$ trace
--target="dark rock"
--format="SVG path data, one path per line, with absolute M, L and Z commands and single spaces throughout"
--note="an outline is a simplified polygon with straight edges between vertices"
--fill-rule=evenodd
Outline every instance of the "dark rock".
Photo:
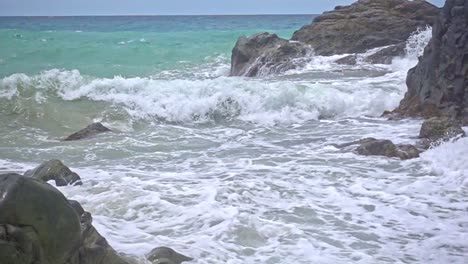
M 88 138 L 93 137 L 99 134 L 107 132 L 110 132 L 111 130 L 100 123 L 98 122 L 99 123 L 94 123 L 79 131 L 71 135 L 64 139 L 64 141 L 68 141 L 79 140 Z
M 351 65 L 355 65 L 357 62 L 357 55 L 353 54 L 354 55 L 349 55 L 339 59 L 334 62 L 338 64 Z
M 41 181 L 15 174 L 4 174 L 0 176 L 0 224 L 7 224 L 19 227 L 31 227 L 37 234 L 38 244 L 32 243 L 36 246 L 40 245 L 44 260 L 42 263 L 61 264 L 66 262 L 69 258 L 79 248 L 81 233 L 79 218 L 64 196 L 52 186 Z M 34 254 L 30 258 L 37 258 Z M 28 254 L 27 251 L 23 254 Z
M 391 45 L 399 44 L 406 41 L 410 35 L 420 27 L 433 24 L 438 14 L 440 9 L 425 1 L 391 0 L 360 0 L 351 5 L 335 8 L 335 10 L 326 12 L 315 18 L 312 24 L 305 26 L 294 33 L 292 40 L 296 40 L 311 45 L 318 55 L 327 55 L 351 53 L 361 53 L 373 48 Z
M 373 64 L 391 64 L 393 59 L 396 57 L 405 55 L 406 42 L 402 42 L 402 43 L 390 46 L 382 49 L 371 55 L 370 55 L 364 59 L 365 62 Z
M 304 57 L 311 52 L 310 48 L 306 45 L 296 42 L 291 42 L 285 39 L 279 38 L 276 34 L 264 33 L 260 33 L 249 37 L 241 36 L 236 43 L 236 44 L 232 51 L 230 76 L 245 76 L 250 77 L 257 76 L 261 76 L 274 73 L 281 73 L 294 68 L 298 66 L 294 59 Z
M 44 263 L 43 253 L 42 250 L 37 233 L 32 227 L 26 226 L 20 227 L 7 224 L 0 224 L 0 259 L 2 264 L 21 264 Z
M 153 263 L 156 264 L 156 263 L 161 264 L 179 264 L 186 261 L 190 261 L 194 259 L 189 257 L 188 257 L 176 252 L 172 249 L 167 247 L 156 247 L 158 248 L 154 248 L 147 256 L 147 259 Z
M 127 264 L 127 262 L 110 246 L 107 241 L 92 225 L 92 217 L 90 213 L 85 211 L 77 201 L 70 201 L 80 218 L 82 240 L 80 248 L 78 249 L 78 253 L 74 257 L 74 261 L 70 261 L 70 264 Z
M 419 149 L 412 145 L 404 144 L 395 145 L 392 141 L 372 138 L 367 138 L 348 143 L 337 145 L 338 148 L 343 148 L 355 145 L 360 145 L 356 148 L 356 152 L 361 155 L 370 156 L 379 156 L 394 157 L 399 158 L 403 160 L 415 158 L 419 157 L 420 152 Z
M 426 120 L 423 124 L 420 131 L 419 138 L 424 139 L 428 139 L 432 141 L 443 140 L 447 140 L 451 138 L 455 137 L 459 135 L 465 136 L 465 133 L 458 122 L 455 120 L 447 118 L 435 118 L 437 117 Z
M 447 0 L 437 21 L 433 27 L 432 38 L 425 50 L 416 67 L 409 70 L 407 78 L 407 82 L 408 90 L 399 106 L 394 112 L 404 116 L 421 116 L 427 118 L 441 116 L 445 116 L 459 120 L 464 124 L 468 124 L 468 0 Z
M 403 160 L 418 158 L 421 152 L 417 147 L 409 144 L 399 144 L 398 146 L 397 144 L 398 152 L 398 157 Z
M 30 177 L 41 180 L 45 182 L 52 180 L 54 180 L 57 186 L 65 186 L 71 184 L 77 185 L 81 185 L 81 179 L 79 175 L 73 172 L 59 160 L 50 160 L 43 163 L 34 169 L 33 170 L 29 170 L 25 172 L 24 176 Z
M 111 264 L 128 264 L 125 260 L 118 255 L 92 225 L 92 219 L 91 214 L 85 211 L 77 201 L 69 201 L 54 187 L 41 181 L 16 174 L 2 174 L 0 178 L 0 263 L 5 264 Z

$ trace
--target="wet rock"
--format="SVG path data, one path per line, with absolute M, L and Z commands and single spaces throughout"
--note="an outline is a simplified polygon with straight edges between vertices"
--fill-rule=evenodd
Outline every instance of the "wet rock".
M 69 202 L 79 216 L 81 227 L 81 236 L 82 238 L 80 246 L 78 250 L 78 254 L 75 254 L 68 264 L 128 264 L 128 262 L 121 257 L 108 243 L 106 239 L 96 230 L 92 224 L 92 215 L 84 210 L 80 204 L 76 201 L 70 200 Z
M 92 219 L 91 214 L 85 211 L 77 201 L 69 201 L 54 187 L 39 180 L 15 174 L 1 174 L 0 179 L 0 263 L 5 264 L 111 264 L 129 264 L 118 255 L 92 225 Z
M 368 156 L 379 156 L 394 157 L 399 158 L 403 160 L 415 158 L 419 157 L 420 150 L 413 145 L 403 144 L 396 145 L 392 141 L 388 140 L 379 139 L 371 138 L 367 138 L 356 141 L 335 146 L 339 148 L 344 148 L 355 145 L 359 146 L 355 149 L 358 154 Z
M 236 43 L 232 51 L 230 76 L 245 76 L 249 77 L 258 76 L 262 76 L 274 73 L 281 73 L 297 67 L 302 62 L 293 60 L 304 57 L 312 51 L 309 46 L 296 42 L 291 42 L 285 39 L 279 38 L 276 34 L 264 33 L 260 33 L 249 37 L 241 36 Z
M 32 227 L 26 226 L 19 227 L 7 224 L 0 224 L 0 259 L 2 264 L 20 264 L 43 263 L 44 261 L 43 254 L 37 234 L 37 233 Z
M 325 12 L 313 20 L 312 24 L 303 27 L 294 33 L 292 40 L 299 41 L 311 45 L 318 55 L 327 55 L 351 53 L 361 53 L 373 48 L 399 44 L 405 42 L 412 33 L 420 27 L 433 24 L 439 12 L 439 8 L 425 1 L 389 0 L 360 0 L 348 6 L 341 6 L 332 11 Z
M 29 170 L 25 172 L 24 176 L 30 177 L 41 180 L 45 182 L 53 180 L 57 186 L 64 186 L 73 184 L 74 185 L 82 185 L 81 179 L 79 175 L 73 172 L 59 160 L 50 160 L 45 162 L 44 162 L 34 169 L 33 170 Z
M 439 118 L 435 117 L 424 121 L 420 131 L 419 138 L 424 139 L 429 139 L 430 141 L 445 140 L 455 137 L 459 135 L 465 136 L 465 133 L 461 127 L 459 122 L 455 120 L 447 118 Z
M 394 58 L 400 56 L 404 56 L 405 54 L 406 43 L 402 41 L 402 43 L 394 45 L 384 48 L 369 56 L 365 58 L 364 59 L 365 62 L 373 64 L 391 64 Z
M 409 70 L 407 78 L 407 82 L 408 90 L 399 106 L 394 112 L 404 116 L 421 116 L 426 118 L 443 116 L 459 120 L 464 124 L 468 124 L 468 4 L 468 0 L 447 0 L 439 17 L 433 27 L 432 38 L 425 50 L 416 67 Z
M 38 243 L 33 243 L 34 239 L 31 239 L 31 243 L 35 246 L 40 246 L 44 261 L 39 263 L 61 264 L 66 262 L 69 258 L 79 247 L 81 234 L 79 218 L 64 196 L 52 186 L 41 181 L 15 174 L 4 174 L 0 176 L 0 224 L 4 225 L 7 224 L 14 226 L 25 227 L 31 227 L 37 234 Z M 31 250 L 23 251 L 27 256 L 20 259 L 37 258 L 36 254 L 30 255 Z M 25 247 L 19 242 L 19 248 Z M 20 233 L 24 231 L 17 231 Z
M 100 123 L 98 122 L 99 123 L 94 123 L 79 131 L 71 135 L 64 139 L 64 141 L 69 141 L 80 140 L 90 138 L 102 133 L 108 132 L 112 131 L 111 130 Z
M 334 62 L 338 64 L 349 65 L 356 65 L 357 61 L 357 55 L 353 54 L 354 55 L 349 55 L 339 59 Z
M 154 264 L 179 264 L 186 261 L 190 261 L 194 259 L 181 254 L 168 247 L 156 247 L 158 248 L 154 248 L 147 256 L 147 259 L 153 263 Z

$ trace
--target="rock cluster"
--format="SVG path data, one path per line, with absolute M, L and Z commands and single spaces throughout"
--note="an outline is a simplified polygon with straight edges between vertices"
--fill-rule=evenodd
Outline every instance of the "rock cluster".
M 8 174 L 0 174 L 0 263 L 5 264 L 130 264 L 130 261 L 118 254 L 98 232 L 92 224 L 92 217 L 90 213 L 85 211 L 77 201 L 67 200 L 63 194 L 52 186 L 44 182 L 48 177 L 38 179 L 10 173 Z M 182 255 L 167 247 L 159 247 L 150 252 L 147 259 L 154 263 L 179 264 L 184 261 L 189 261 L 193 259 Z M 41 174 L 47 162 L 34 170 Z M 50 163 L 61 164 L 62 170 L 70 170 L 60 162 L 53 161 Z
M 408 91 L 398 107 L 394 112 L 404 116 L 421 116 L 427 118 L 438 116 L 446 116 L 450 118 L 458 120 L 464 124 L 468 124 L 468 0 L 447 0 L 443 9 L 433 28 L 432 38 L 425 50 L 416 67 L 409 70 L 407 78 Z
M 322 55 L 361 53 L 379 47 L 386 47 L 364 59 L 370 63 L 390 63 L 393 57 L 403 55 L 405 51 L 405 44 L 408 37 L 420 27 L 424 27 L 433 24 L 440 11 L 437 7 L 425 1 L 419 0 L 412 1 L 406 0 L 360 0 L 350 6 L 340 6 L 315 18 L 312 24 L 305 26 L 294 33 L 291 40 L 283 39 L 274 34 L 266 33 L 257 34 L 249 37 L 241 36 L 232 51 L 230 76 L 260 76 L 280 73 L 300 66 L 307 62 L 307 55 L 311 54 Z M 354 55 L 338 62 L 338 63 L 351 64 L 357 63 Z

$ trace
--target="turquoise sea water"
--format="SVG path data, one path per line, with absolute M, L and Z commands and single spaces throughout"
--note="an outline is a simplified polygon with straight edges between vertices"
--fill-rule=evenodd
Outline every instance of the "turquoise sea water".
M 312 20 L 313 15 L 284 15 L 270 16 L 173 16 L 109 17 L 0 17 L 0 78 L 18 72 L 31 74 L 50 69 L 78 69 L 81 73 L 98 77 L 110 77 L 117 75 L 128 77 L 143 76 L 150 76 L 164 70 L 187 69 L 203 64 L 229 60 L 231 48 L 240 35 L 264 31 L 274 32 L 283 37 L 289 38 L 293 31 Z

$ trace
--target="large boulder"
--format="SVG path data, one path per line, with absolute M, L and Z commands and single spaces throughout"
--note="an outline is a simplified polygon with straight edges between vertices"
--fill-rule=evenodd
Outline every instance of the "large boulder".
M 275 73 L 281 73 L 297 67 L 299 62 L 294 61 L 294 59 L 305 57 L 311 51 L 310 47 L 301 43 L 288 41 L 279 37 L 275 34 L 265 33 L 260 33 L 249 37 L 241 36 L 236 43 L 232 51 L 230 76 L 245 76 L 249 77 L 258 76 L 262 76 Z
M 92 216 L 84 210 L 78 202 L 68 200 L 56 189 L 52 186 L 39 180 L 15 174 L 2 174 L 0 178 L 0 263 L 5 264 L 125 264 L 129 263 L 116 253 L 92 225 Z
M 65 197 L 56 189 L 50 185 L 41 181 L 15 174 L 5 174 L 0 176 L 0 225 L 10 225 L 22 229 L 29 227 L 37 232 L 37 238 L 39 242 L 33 245 L 39 244 L 43 257 L 44 263 L 39 258 L 29 263 L 36 263 L 63 264 L 75 253 L 80 246 L 81 234 L 80 221 L 78 216 L 73 208 Z M 18 251 L 22 254 L 28 254 L 28 251 Z M 32 258 L 37 258 L 35 253 Z M 0 251 L 5 250 L 1 246 Z M 19 234 L 24 231 L 18 231 Z
M 292 40 L 299 41 L 311 45 L 318 55 L 328 55 L 350 53 L 361 53 L 373 48 L 404 43 L 412 33 L 420 27 L 433 24 L 439 12 L 439 8 L 425 1 L 419 0 L 412 1 L 404 0 L 360 0 L 349 6 L 338 6 L 332 11 L 326 12 L 315 18 L 311 24 L 303 27 L 294 33 Z
M 102 124 L 98 122 L 97 123 L 93 123 L 89 125 L 85 128 L 74 133 L 64 139 L 64 141 L 69 141 L 80 140 L 90 138 L 102 133 L 108 132 L 112 131 L 110 129 L 106 127 Z
M 188 257 L 181 254 L 168 247 L 158 247 L 153 249 L 149 254 L 148 252 L 147 259 L 150 261 L 154 264 L 181 264 L 182 262 L 189 261 L 193 260 L 193 258 Z
M 403 116 L 422 116 L 426 118 L 441 116 L 445 116 L 459 120 L 464 124 L 468 124 L 468 0 L 447 0 L 439 17 L 433 28 L 432 38 L 425 50 L 416 67 L 409 70 L 407 78 L 407 82 L 408 90 L 399 106 L 394 112 Z
M 72 184 L 77 185 L 81 185 L 81 179 L 79 175 L 72 171 L 59 160 L 50 160 L 45 162 L 44 162 L 37 167 L 31 170 L 26 171 L 24 175 L 28 177 L 32 177 L 46 182 L 53 180 L 57 186 L 64 186 Z

